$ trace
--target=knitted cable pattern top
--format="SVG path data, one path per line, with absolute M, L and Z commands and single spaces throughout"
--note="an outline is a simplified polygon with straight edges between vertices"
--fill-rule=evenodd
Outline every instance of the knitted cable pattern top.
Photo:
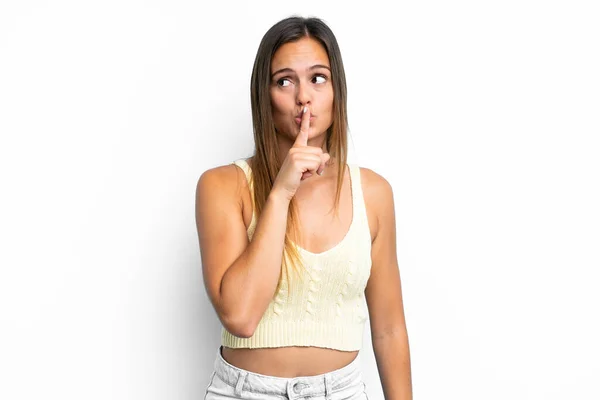
M 288 275 L 295 282 L 288 282 L 286 274 L 282 274 L 282 282 L 279 290 L 272 299 L 252 336 L 248 338 L 239 338 L 222 327 L 221 344 L 226 347 L 235 348 L 255 348 L 297 346 L 313 346 L 348 351 L 361 350 L 365 322 L 369 316 L 364 291 L 371 272 L 371 239 L 360 178 L 360 170 L 357 164 L 348 164 L 350 174 L 353 210 L 351 225 L 342 241 L 333 247 L 321 253 L 312 253 L 295 244 L 299 251 L 303 264 L 300 269 L 304 276 L 304 282 L 298 279 L 293 270 Z M 253 191 L 250 167 L 244 158 L 233 162 L 245 172 L 253 202 Z M 252 240 L 257 220 L 255 211 L 247 231 L 248 237 Z

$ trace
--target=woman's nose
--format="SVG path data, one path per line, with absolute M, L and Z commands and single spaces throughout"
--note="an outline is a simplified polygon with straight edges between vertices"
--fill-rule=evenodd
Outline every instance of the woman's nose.
M 309 104 L 311 99 L 310 98 L 309 88 L 308 88 L 306 84 L 297 84 L 297 93 L 296 95 L 298 104 L 303 105 Z

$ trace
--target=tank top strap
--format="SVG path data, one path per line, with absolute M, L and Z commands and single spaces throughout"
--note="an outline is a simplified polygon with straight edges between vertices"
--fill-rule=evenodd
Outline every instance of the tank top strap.
M 360 169 L 358 165 L 354 164 L 348 164 L 350 174 L 351 182 L 351 188 L 353 203 L 355 203 L 355 206 L 360 206 L 360 204 L 363 200 L 362 192 L 362 188 L 360 180 Z
M 251 174 L 252 172 L 248 163 L 247 160 L 242 158 L 234 161 L 231 163 L 238 166 L 244 171 L 247 181 L 249 185 L 252 184 L 252 176 Z
M 360 167 L 356 164 L 348 164 L 351 180 L 351 185 L 353 208 L 354 215 L 357 219 L 357 224 L 368 228 L 368 222 L 361 181 Z
M 244 171 L 250 192 L 252 196 L 253 202 L 254 200 L 253 184 L 252 171 L 246 159 L 239 159 L 232 162 L 232 164 L 234 164 L 238 166 Z
M 251 239 L 255 230 L 257 222 L 255 209 L 255 200 L 253 186 L 252 172 L 250 167 L 246 159 L 239 159 L 231 162 L 241 168 L 244 172 L 247 180 L 252 202 L 252 208 L 253 210 L 252 215 L 251 222 L 247 230 L 248 235 L 250 240 Z

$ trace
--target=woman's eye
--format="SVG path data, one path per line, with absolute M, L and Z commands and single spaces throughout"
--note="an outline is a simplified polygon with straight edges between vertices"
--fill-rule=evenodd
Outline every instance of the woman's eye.
M 313 79 L 317 80 L 316 84 L 317 83 L 324 83 L 326 81 L 326 77 L 322 75 L 318 75 L 313 78 Z M 317 79 L 321 79 L 321 81 L 318 81 L 319 80 Z
M 280 86 L 286 87 L 287 86 L 291 83 L 289 79 L 285 78 L 284 78 L 277 80 L 277 84 Z M 288 84 L 284 84 L 284 82 L 288 82 Z

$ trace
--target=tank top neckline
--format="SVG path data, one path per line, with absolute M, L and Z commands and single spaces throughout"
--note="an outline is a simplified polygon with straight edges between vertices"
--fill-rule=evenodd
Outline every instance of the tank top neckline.
M 293 245 L 303 253 L 307 254 L 313 257 L 319 257 L 324 256 L 330 253 L 335 251 L 344 245 L 346 241 L 348 241 L 350 236 L 353 231 L 356 224 L 357 215 L 357 211 L 355 195 L 355 181 L 352 170 L 351 166 L 347 163 L 346 165 L 350 181 L 350 185 L 352 206 L 352 217 L 350 225 L 342 239 L 336 244 L 332 247 L 321 252 L 317 253 L 312 252 L 306 249 L 291 241 Z
M 356 186 L 358 183 L 354 174 L 352 166 L 348 163 L 346 163 L 346 168 L 347 166 L 350 181 L 350 185 L 352 206 L 352 217 L 350 225 L 342 239 L 332 247 L 323 251 L 318 253 L 312 252 L 300 246 L 290 239 L 293 246 L 294 246 L 302 253 L 314 258 L 323 257 L 339 249 L 348 241 L 355 228 L 358 210 L 356 196 L 358 195 Z M 241 159 L 237 161 L 242 161 L 247 169 L 246 174 L 247 179 L 250 180 L 251 169 L 246 159 Z M 251 222 L 249 227 L 256 223 L 256 215 L 254 207 L 252 203 L 253 208 Z M 251 188 L 251 198 L 254 198 L 252 190 L 253 188 Z

